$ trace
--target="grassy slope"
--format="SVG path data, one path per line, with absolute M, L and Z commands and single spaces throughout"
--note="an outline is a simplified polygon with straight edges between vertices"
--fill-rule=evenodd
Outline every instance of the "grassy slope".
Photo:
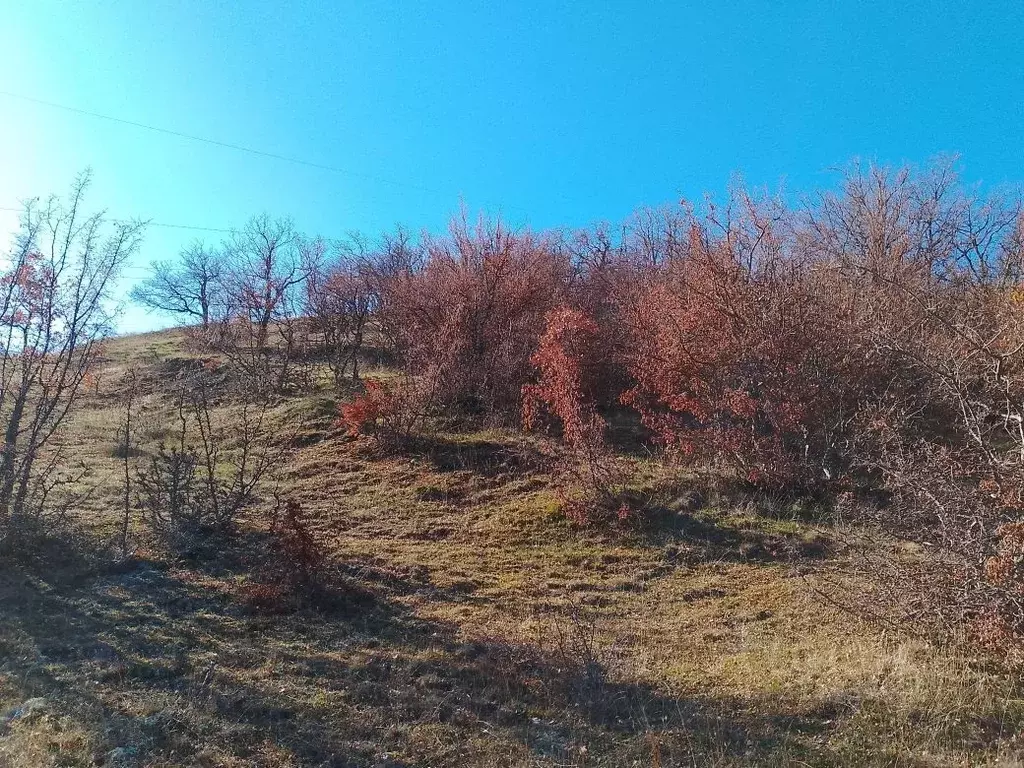
M 815 587 L 824 573 L 843 573 L 844 565 L 825 533 L 800 523 L 710 507 L 697 510 L 640 461 L 666 512 L 646 530 L 616 537 L 571 528 L 562 519 L 534 445 L 522 436 L 499 433 L 439 435 L 431 449 L 411 458 L 373 459 L 355 444 L 329 431 L 324 398 L 308 397 L 278 407 L 282 425 L 306 415 L 306 437 L 280 470 L 286 487 L 311 513 L 336 565 L 336 598 L 329 607 L 270 616 L 248 607 L 242 596 L 259 563 L 246 549 L 258 536 L 258 518 L 235 552 L 206 562 L 175 561 L 144 550 L 133 566 L 116 571 L 58 552 L 45 569 L 0 568 L 0 714 L 37 695 L 48 700 L 42 713 L 0 724 L 0 766 L 89 765 L 317 766 L 508 765 L 1015 765 L 1022 708 L 1010 681 L 906 637 L 864 624 L 818 597 Z M 120 465 L 113 451 L 119 414 L 113 394 L 119 374 L 131 363 L 145 375 L 140 436 L 150 451 L 171 420 L 166 394 L 183 351 L 179 334 L 169 332 L 114 341 L 96 391 L 65 437 L 75 456 L 93 467 L 80 486 L 92 491 L 79 505 L 82 521 L 96 536 L 108 535 L 116 521 Z

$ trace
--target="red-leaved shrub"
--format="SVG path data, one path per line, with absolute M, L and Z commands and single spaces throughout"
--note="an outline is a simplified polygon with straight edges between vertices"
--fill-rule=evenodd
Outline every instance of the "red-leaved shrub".
M 306 587 L 321 583 L 326 561 L 326 552 L 311 530 L 306 514 L 297 500 L 287 499 L 271 525 L 271 532 L 285 580 L 302 587 Z
M 408 442 L 421 429 L 430 410 L 436 391 L 436 379 L 425 377 L 414 379 L 407 377 L 399 380 L 364 379 L 364 392 L 339 407 L 339 423 L 351 437 L 365 436 L 373 439 L 381 449 L 396 449 Z
M 835 449 L 853 404 L 848 402 L 850 381 L 843 376 L 855 364 L 849 354 L 856 342 L 839 304 L 827 295 L 813 260 L 796 248 L 781 213 L 744 198 L 743 218 L 719 224 L 712 214 L 708 221 L 691 223 L 687 249 L 656 272 L 635 292 L 627 312 L 631 335 L 630 367 L 635 383 L 622 400 L 636 408 L 662 444 L 678 457 L 703 466 L 732 468 L 749 481 L 764 484 L 807 483 L 836 476 L 841 461 Z
M 622 473 L 618 462 L 608 449 L 605 440 L 606 423 L 595 408 L 594 392 L 598 382 L 594 362 L 599 359 L 596 349 L 600 342 L 598 325 L 581 311 L 563 306 L 549 312 L 546 318 L 546 328 L 530 361 L 537 371 L 538 382 L 523 386 L 523 422 L 528 429 L 537 427 L 545 416 L 554 417 L 560 423 L 566 452 L 556 467 L 561 483 L 563 509 L 568 517 L 580 524 L 615 515 L 621 520 L 629 516 L 629 506 L 616 501 L 615 486 L 621 483 Z
M 1015 665 L 1024 664 L 1024 601 L 1024 522 L 1018 521 L 1003 524 L 997 531 L 998 539 L 994 554 L 985 561 L 983 573 L 990 596 L 988 603 L 973 624 L 973 629 L 980 642 L 991 650 L 1006 656 Z
M 572 445 L 600 441 L 605 428 L 604 420 L 596 413 L 593 394 L 594 384 L 594 371 L 590 367 L 597 356 L 595 350 L 599 342 L 597 324 L 581 311 L 563 306 L 549 312 L 546 317 L 546 328 L 530 361 L 538 372 L 538 382 L 523 386 L 523 422 L 528 429 L 536 427 L 545 411 L 561 422 L 565 443 Z
M 323 597 L 327 581 L 327 552 L 311 527 L 307 513 L 296 500 L 279 498 L 273 516 L 269 532 L 270 556 L 260 565 L 260 579 L 244 585 L 240 588 L 240 597 L 249 608 L 262 614 L 279 614 L 288 613 L 310 604 L 316 605 L 318 599 Z
M 444 381 L 444 386 L 438 392 L 437 406 L 450 416 L 502 421 L 519 414 L 521 387 L 531 379 L 530 357 L 544 328 L 544 314 L 558 303 L 566 288 L 569 272 L 568 259 L 548 243 L 526 232 L 512 232 L 500 223 L 492 225 L 482 221 L 472 227 L 463 220 L 454 223 L 447 238 L 427 239 L 422 267 L 396 271 L 382 282 L 381 321 L 393 336 L 408 375 Z

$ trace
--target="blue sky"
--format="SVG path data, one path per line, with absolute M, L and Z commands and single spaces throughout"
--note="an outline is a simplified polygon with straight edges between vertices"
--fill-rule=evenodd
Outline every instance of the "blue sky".
M 0 4 L 0 90 L 302 159 L 349 171 L 333 172 L 254 156 L 0 96 L 0 208 L 27 197 L 64 190 L 76 172 L 90 165 L 96 173 L 91 202 L 113 214 L 202 227 L 229 228 L 262 211 L 290 217 L 310 233 L 375 232 L 401 222 L 415 228 L 440 229 L 461 203 L 539 228 L 621 220 L 636 208 L 724 190 L 735 173 L 751 184 L 800 191 L 834 184 L 835 169 L 857 156 L 889 163 L 922 163 L 939 153 L 959 152 L 967 179 L 991 185 L 1024 180 L 1023 4 L 1018 2 L 773 2 L 712 3 L 650 2 L 291 2 L 3 0 Z M 169 257 L 200 232 L 153 227 L 124 287 L 153 259 Z M 121 325 L 125 331 L 152 327 L 162 320 L 131 309 Z M 0 211 L 0 231 L 13 228 L 13 214 Z

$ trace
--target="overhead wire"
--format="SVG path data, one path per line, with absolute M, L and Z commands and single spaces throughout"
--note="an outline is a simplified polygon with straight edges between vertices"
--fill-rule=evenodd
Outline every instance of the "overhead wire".
M 1 96 L 129 126 L 157 133 L 237 151 L 261 157 L 364 179 L 387 185 L 446 196 L 450 194 L 441 190 L 407 182 L 398 181 L 373 174 L 369 174 L 277 153 L 166 128 L 54 102 L 0 89 Z M 163 222 L 143 219 L 137 219 L 150 227 L 233 234 L 238 229 Z M 24 207 L 0 207 L 0 211 L 21 212 Z M 128 267 L 125 271 L 135 269 L 150 273 L 142 267 Z M 112 219 L 119 224 L 128 219 Z M 511 207 L 515 210 L 526 211 L 517 207 Z
M 253 155 L 372 181 L 382 184 L 448 197 L 451 192 L 414 183 L 387 178 L 382 176 L 353 170 L 238 144 L 118 117 L 0 89 L 0 96 L 36 104 L 77 114 L 121 124 L 162 134 L 246 153 Z M 521 211 L 526 213 L 525 209 L 514 206 L 499 206 Z

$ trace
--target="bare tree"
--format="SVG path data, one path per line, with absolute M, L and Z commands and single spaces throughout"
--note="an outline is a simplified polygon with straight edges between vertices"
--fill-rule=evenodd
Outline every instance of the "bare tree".
M 333 375 L 335 386 L 340 386 L 350 366 L 352 381 L 359 380 L 359 358 L 370 317 L 375 305 L 375 297 L 372 286 L 372 257 L 365 241 L 354 235 L 346 242 L 339 245 L 337 257 L 332 265 L 312 270 L 306 283 L 305 311 L 314 332 L 322 343 L 328 367 Z
M 21 228 L 0 280 L 0 426 L 4 430 L 0 459 L 0 529 L 13 519 L 41 509 L 61 461 L 53 439 L 80 397 L 83 380 L 96 360 L 99 342 L 111 332 L 112 308 L 108 291 L 121 266 L 139 247 L 144 225 L 138 222 L 106 222 L 101 214 L 86 216 L 81 210 L 90 179 L 88 171 L 77 178 L 65 203 L 54 197 L 43 204 L 28 202 L 21 218 Z
M 229 299 L 220 309 L 217 334 L 222 351 L 241 369 L 249 381 L 260 387 L 267 385 L 281 390 L 287 380 L 297 341 L 299 294 L 302 285 L 325 251 L 325 246 L 321 240 L 309 240 L 300 235 L 289 220 L 273 220 L 265 215 L 252 218 L 225 248 L 228 264 L 224 283 Z
M 133 288 L 130 295 L 133 300 L 147 307 L 182 317 L 186 320 L 198 320 L 205 329 L 213 318 L 215 302 L 224 300 L 221 280 L 225 277 L 224 259 L 221 253 L 196 241 L 182 251 L 179 262 L 157 261 L 151 264 L 152 276 Z

